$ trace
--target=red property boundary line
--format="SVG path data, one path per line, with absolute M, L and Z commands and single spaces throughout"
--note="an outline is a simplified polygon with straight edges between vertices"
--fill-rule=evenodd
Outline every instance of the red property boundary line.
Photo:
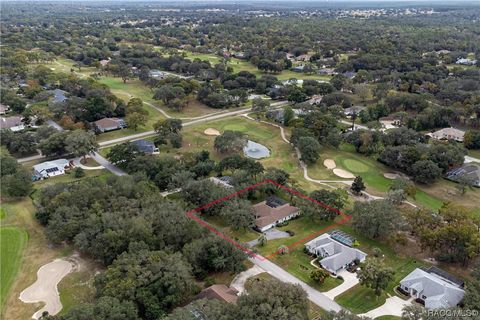
M 294 189 L 289 188 L 279 184 L 274 181 L 267 179 L 221 198 L 205 204 L 186 213 L 187 216 L 205 228 L 234 245 L 236 247 L 249 255 L 262 261 L 270 259 L 280 253 L 278 250 L 266 257 L 260 255 L 247 248 L 224 234 L 208 223 L 197 216 L 197 213 L 212 206 L 235 197 L 250 190 L 252 190 L 262 185 L 268 184 L 272 184 L 279 188 L 280 188 L 289 193 L 321 206 L 337 214 L 343 218 L 341 221 L 332 224 L 312 234 L 289 245 L 287 248 L 290 249 L 316 237 L 335 227 L 343 224 L 347 222 L 351 219 L 351 216 L 346 214 L 335 208 L 331 207 L 320 201 L 311 198 L 301 193 Z

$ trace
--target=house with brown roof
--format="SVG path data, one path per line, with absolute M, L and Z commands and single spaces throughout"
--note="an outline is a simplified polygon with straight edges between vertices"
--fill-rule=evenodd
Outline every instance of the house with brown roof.
M 198 299 L 210 299 L 208 300 L 214 299 L 229 303 L 236 303 L 238 296 L 237 297 L 238 292 L 236 289 L 227 287 L 226 285 L 220 284 L 215 284 L 211 286 L 202 290 L 197 296 Z
M 464 131 L 455 128 L 449 127 L 451 128 L 444 128 L 435 132 L 431 133 L 430 136 L 438 140 L 454 140 L 459 142 L 463 142 L 465 133 Z
M 0 115 L 3 115 L 9 112 L 10 111 L 10 107 L 8 105 L 0 104 Z
M 96 131 L 101 133 L 120 129 L 124 128 L 128 127 L 127 126 L 124 120 L 119 118 L 104 118 L 94 122 L 93 125 Z
M 300 209 L 296 207 L 291 205 L 278 197 L 273 196 L 266 199 L 266 200 L 254 205 L 253 206 L 255 217 L 255 228 L 262 232 L 274 227 L 278 224 L 289 220 L 299 215 L 300 213 Z
M 0 120 L 0 129 L 9 129 L 14 132 L 23 130 L 25 129 L 25 125 L 22 121 L 23 118 L 20 116 L 13 116 L 9 117 L 1 117 Z

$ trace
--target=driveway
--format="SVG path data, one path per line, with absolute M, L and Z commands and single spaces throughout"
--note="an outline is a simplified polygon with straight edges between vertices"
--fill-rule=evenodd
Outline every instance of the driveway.
M 359 282 L 358 277 L 357 279 L 356 273 L 351 273 L 345 270 L 341 270 L 343 271 L 338 272 L 338 275 L 343 277 L 344 281 L 343 283 L 336 287 L 326 292 L 324 292 L 325 296 L 333 300 L 335 297 L 339 295 L 358 284 Z
M 286 238 L 290 237 L 290 234 L 286 232 L 279 230 L 275 228 L 271 228 L 263 233 L 267 239 L 267 240 L 271 240 L 276 239 Z M 258 243 L 258 238 L 247 243 L 248 246 L 252 247 L 257 245 Z
M 364 314 L 360 314 L 359 316 L 364 316 L 369 317 L 373 319 L 381 316 L 390 315 L 401 317 L 402 315 L 402 309 L 406 306 L 412 304 L 413 298 L 408 299 L 410 300 L 404 300 L 396 296 L 392 296 L 394 297 L 387 298 L 386 302 L 383 305 Z
M 255 265 L 249 269 L 238 274 L 232 281 L 230 285 L 230 287 L 232 287 L 236 289 L 239 293 L 240 294 L 244 292 L 245 290 L 245 284 L 248 279 L 258 274 L 263 273 L 266 271 L 256 265 Z
M 289 283 L 296 284 L 300 285 L 307 293 L 309 300 L 323 309 L 327 311 L 333 311 L 337 312 L 343 309 L 342 307 L 324 294 L 315 289 L 286 271 L 272 262 L 265 258 L 258 255 L 257 256 L 249 258 L 250 261 L 269 273 L 272 276 L 283 282 Z

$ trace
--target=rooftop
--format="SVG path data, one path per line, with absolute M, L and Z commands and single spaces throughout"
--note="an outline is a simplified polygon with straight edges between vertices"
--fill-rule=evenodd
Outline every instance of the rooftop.
M 204 298 L 209 299 L 215 299 L 229 303 L 236 303 L 238 296 L 237 297 L 238 292 L 236 289 L 227 287 L 226 285 L 220 284 L 215 284 L 201 291 L 197 296 L 200 299 Z

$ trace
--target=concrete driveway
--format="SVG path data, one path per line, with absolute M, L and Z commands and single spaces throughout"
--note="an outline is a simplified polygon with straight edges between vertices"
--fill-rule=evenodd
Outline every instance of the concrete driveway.
M 338 271 L 338 275 L 343 277 L 344 281 L 343 283 L 336 287 L 326 292 L 324 292 L 325 296 L 333 300 L 335 297 L 339 295 L 353 287 L 359 283 L 359 281 L 356 275 L 356 273 L 351 273 L 345 270 Z
M 381 316 L 390 315 L 401 317 L 402 315 L 402 309 L 406 306 L 411 304 L 413 300 L 413 297 L 408 300 L 404 300 L 396 296 L 392 296 L 394 297 L 387 298 L 385 303 L 381 306 L 366 313 L 358 315 L 361 316 L 365 316 L 373 319 Z
M 265 236 L 267 240 L 271 240 L 276 239 L 286 238 L 290 237 L 290 234 L 286 232 L 279 230 L 275 228 L 272 228 L 262 233 L 265 235 Z M 258 238 L 247 243 L 248 246 L 253 247 L 257 245 L 258 243 Z M 260 238 L 260 233 L 259 236 Z
M 238 274 L 232 281 L 230 285 L 230 287 L 231 287 L 235 288 L 241 295 L 245 290 L 245 284 L 248 279 L 258 274 L 263 273 L 266 271 L 256 265 L 255 265 L 249 269 Z

